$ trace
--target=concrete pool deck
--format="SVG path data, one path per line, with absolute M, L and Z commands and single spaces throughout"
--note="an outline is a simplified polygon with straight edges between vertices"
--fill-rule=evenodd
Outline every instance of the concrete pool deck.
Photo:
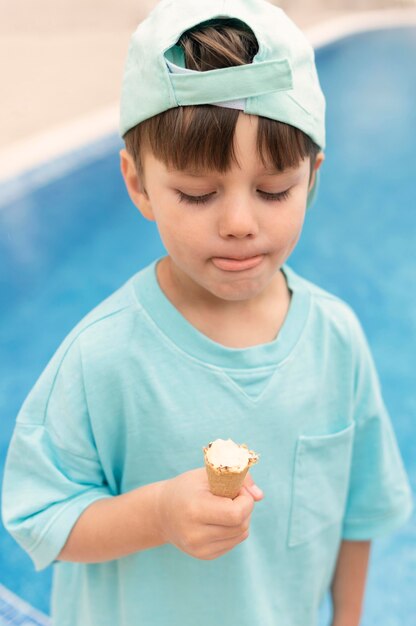
M 35 7 L 22 0 L 15 0 L 0 7 L 0 59 L 3 88 L 2 93 L 2 114 L 0 118 L 0 181 L 71 148 L 116 129 L 118 120 L 118 105 L 123 67 L 130 36 L 137 24 L 155 4 L 155 0 L 122 0 L 117 4 L 108 0 L 73 0 L 70 4 L 60 0 L 38 0 Z M 274 3 L 283 7 L 314 43 L 328 36 L 329 31 L 338 32 L 344 28 L 354 29 L 359 21 L 368 24 L 381 22 L 388 24 L 407 16 L 416 22 L 416 0 L 382 2 L 381 0 L 330 1 L 316 0 L 293 0 Z M 383 9 L 374 13 L 367 11 L 376 8 Z
M 23 0 L 16 0 L 8 3 L 2 2 L 0 8 L 0 54 L 1 72 L 4 89 L 2 95 L 2 114 L 0 118 L 0 150 L 36 133 L 55 127 L 116 102 L 119 96 L 122 72 L 129 39 L 135 27 L 155 4 L 157 0 L 121 0 L 117 3 L 106 0 L 74 0 L 70 3 L 59 0 L 37 0 L 36 6 Z M 309 26 L 338 11 L 315 8 L 323 3 L 309 0 L 307 9 L 293 11 L 293 17 L 299 20 L 301 27 Z

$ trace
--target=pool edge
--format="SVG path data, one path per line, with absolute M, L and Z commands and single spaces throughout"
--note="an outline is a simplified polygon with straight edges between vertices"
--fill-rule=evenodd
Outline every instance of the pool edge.
M 51 626 L 51 622 L 49 617 L 18 596 L 0 583 L 0 623 L 8 624 L 19 623 L 25 623 L 27 617 L 34 626 Z

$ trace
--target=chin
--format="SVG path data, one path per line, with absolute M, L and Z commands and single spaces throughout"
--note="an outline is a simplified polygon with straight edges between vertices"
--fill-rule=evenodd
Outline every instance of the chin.
M 253 299 L 259 295 L 265 289 L 266 285 L 258 285 L 254 287 L 253 285 L 247 286 L 224 284 L 219 288 L 210 290 L 213 295 L 223 300 L 234 302 L 245 301 Z

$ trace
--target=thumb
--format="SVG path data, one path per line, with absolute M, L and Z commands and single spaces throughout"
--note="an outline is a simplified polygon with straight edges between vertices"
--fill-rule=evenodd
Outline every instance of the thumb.
M 264 496 L 264 494 L 262 490 L 255 484 L 253 479 L 249 472 L 248 472 L 244 481 L 243 485 L 247 490 L 251 494 L 255 501 L 257 501 L 261 500 Z

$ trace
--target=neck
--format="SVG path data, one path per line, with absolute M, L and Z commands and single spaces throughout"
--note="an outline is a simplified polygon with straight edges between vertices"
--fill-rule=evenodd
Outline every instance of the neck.
M 188 289 L 187 276 L 184 281 L 181 273 L 177 274 L 170 269 L 169 257 L 165 257 L 157 266 L 157 275 L 159 284 L 162 290 L 173 305 L 195 328 L 216 342 L 231 348 L 244 348 L 273 341 L 277 335 L 285 319 L 290 306 L 291 294 L 282 271 L 278 271 L 271 281 L 266 293 L 262 292 L 261 297 L 243 301 L 228 301 L 213 297 L 209 298 L 201 296 L 200 292 L 201 288 L 196 285 L 189 279 L 190 285 Z

